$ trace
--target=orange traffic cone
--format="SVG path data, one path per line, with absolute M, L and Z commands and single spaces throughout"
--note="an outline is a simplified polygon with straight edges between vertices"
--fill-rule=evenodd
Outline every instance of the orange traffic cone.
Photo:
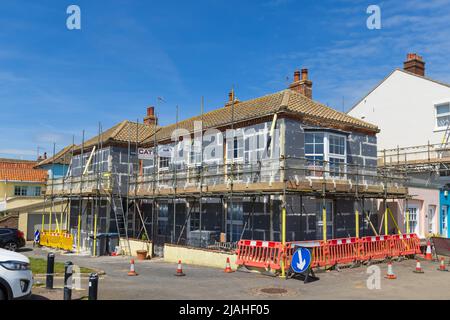
M 179 260 L 178 263 L 177 270 L 175 276 L 185 276 L 185 274 L 184 274 L 182 269 L 181 260 Z
M 135 263 L 134 259 L 132 259 L 130 265 L 130 271 L 128 272 L 128 276 L 135 276 L 139 275 L 135 272 Z
M 386 276 L 384 277 L 387 279 L 395 279 L 397 278 L 393 271 L 392 263 L 390 261 L 388 264 L 388 271 Z
M 226 267 L 224 271 L 226 273 L 231 273 L 235 272 L 231 269 L 230 261 L 230 259 L 228 256 L 226 263 Z
M 416 269 L 412 272 L 416 273 L 420 273 L 420 274 L 424 273 L 423 269 L 421 268 L 421 264 L 419 260 L 417 260 L 416 265 Z
M 434 260 L 432 259 L 432 255 L 431 244 L 429 240 L 428 239 L 426 253 L 425 258 L 426 260 L 430 261 Z
M 446 268 L 445 263 L 445 259 L 442 257 L 440 260 L 440 265 L 438 269 L 440 271 L 448 272 L 449 270 Z

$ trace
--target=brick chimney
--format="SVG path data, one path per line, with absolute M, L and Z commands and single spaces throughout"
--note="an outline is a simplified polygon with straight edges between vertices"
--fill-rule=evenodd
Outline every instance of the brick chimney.
M 407 55 L 407 59 L 404 63 L 404 70 L 415 74 L 421 76 L 425 76 L 425 63 L 422 57 L 415 53 L 408 53 Z
M 308 69 L 302 69 L 301 72 L 297 70 L 295 71 L 294 76 L 294 80 L 292 84 L 290 84 L 289 88 L 294 91 L 298 92 L 304 95 L 310 99 L 312 99 L 312 83 L 313 82 L 308 79 Z
M 155 115 L 155 108 L 152 106 L 147 108 L 147 115 L 144 119 L 144 124 L 153 126 L 158 124 L 158 120 L 156 116 Z

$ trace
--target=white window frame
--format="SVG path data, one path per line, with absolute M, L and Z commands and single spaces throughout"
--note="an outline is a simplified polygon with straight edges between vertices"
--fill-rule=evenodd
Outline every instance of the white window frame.
M 164 157 L 158 156 L 158 167 L 159 171 L 169 171 L 171 159 L 170 157 Z M 161 166 L 161 162 L 162 158 L 168 159 L 168 163 L 167 167 L 163 167 Z
M 263 156 L 267 146 L 266 143 L 268 139 L 269 131 L 268 123 L 264 123 L 264 128 L 260 129 L 252 129 L 244 130 L 243 159 L 249 159 L 248 163 L 255 163 L 263 159 Z M 253 150 L 246 150 L 246 146 L 245 144 L 246 140 L 250 140 L 252 139 L 256 139 L 257 148 Z M 250 159 L 250 155 L 253 155 L 252 159 Z M 262 144 L 258 146 L 261 141 Z M 256 155 L 256 160 L 255 158 Z
M 322 133 L 324 136 L 324 142 L 323 147 L 324 145 L 323 155 L 314 153 L 315 154 L 310 154 L 306 153 L 306 139 L 305 142 L 305 157 L 311 156 L 312 157 L 323 156 L 323 161 L 329 163 L 326 170 L 330 170 L 330 158 L 333 158 L 343 160 L 344 166 L 344 172 L 342 175 L 336 176 L 331 175 L 329 171 L 326 176 L 336 179 L 346 179 L 346 175 L 347 153 L 347 137 L 345 134 L 341 134 L 333 132 L 322 131 L 318 130 L 312 130 L 310 131 L 305 131 L 305 135 L 308 133 Z M 330 153 L 330 137 L 332 136 L 342 138 L 344 139 L 344 154 L 338 154 Z M 320 178 L 322 177 L 312 176 L 314 178 Z
M 217 146 L 222 148 L 221 154 L 218 156 L 216 153 L 215 158 L 207 159 L 206 160 L 204 155 L 203 157 L 203 161 L 205 164 L 214 165 L 214 164 L 218 165 L 222 163 L 224 158 L 223 150 L 223 146 L 225 133 L 221 132 L 222 133 L 216 133 L 215 136 L 215 140 L 217 144 Z M 204 152 L 203 146 L 202 148 L 202 152 Z
M 442 205 L 441 212 L 441 224 L 440 229 L 441 227 L 442 234 L 444 237 L 448 237 L 448 209 L 449 209 L 447 205 Z
M 434 103 L 434 131 L 437 132 L 441 131 L 445 131 L 450 123 L 450 101 L 440 101 Z M 438 126 L 438 118 L 441 117 L 448 117 L 449 122 L 448 122 L 447 126 Z M 443 106 L 448 106 L 449 111 L 441 114 L 438 114 L 437 109 Z
M 244 134 L 245 133 L 240 130 L 244 130 L 242 128 L 236 129 L 235 130 L 233 137 L 228 137 L 228 138 L 226 142 L 226 158 L 227 156 L 226 162 L 227 164 L 234 163 L 242 163 L 244 162 L 245 142 L 245 138 Z M 241 140 L 242 146 L 242 156 L 234 157 L 234 153 L 235 149 L 234 147 L 235 139 L 237 139 L 239 145 L 239 140 Z M 228 157 L 229 153 L 229 148 L 231 148 L 231 158 Z M 238 149 L 236 150 L 239 150 L 239 146 Z
M 417 205 L 409 204 L 407 210 L 409 210 L 409 221 L 410 233 L 414 233 L 420 236 L 420 207 Z M 412 215 L 412 209 L 415 209 L 415 220 L 413 220 L 411 219 Z M 415 222 L 415 228 L 412 227 L 412 222 Z M 405 226 L 406 224 L 406 213 L 405 215 Z
M 434 234 L 438 232 L 436 229 L 437 229 L 436 222 L 435 224 L 436 217 L 437 211 L 436 213 L 437 207 L 436 205 L 428 205 L 427 212 L 427 233 L 430 234 Z M 431 215 L 432 212 L 432 217 Z
M 203 147 L 202 145 L 203 139 L 200 140 L 192 139 L 189 151 L 188 160 L 188 167 L 190 168 L 197 167 L 202 165 L 202 157 Z M 195 151 L 199 151 L 195 149 L 199 148 L 200 146 L 200 153 L 199 153 Z

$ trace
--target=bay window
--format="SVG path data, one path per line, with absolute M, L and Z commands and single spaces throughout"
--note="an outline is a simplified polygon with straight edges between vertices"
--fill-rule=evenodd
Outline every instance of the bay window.
M 327 176 L 345 178 L 346 148 L 346 136 L 340 134 L 316 131 L 311 131 L 309 132 L 305 132 L 305 157 L 307 161 L 307 165 L 314 171 L 310 174 L 313 176 L 323 176 L 323 167 L 324 161 L 328 163 L 325 169 L 328 171 Z

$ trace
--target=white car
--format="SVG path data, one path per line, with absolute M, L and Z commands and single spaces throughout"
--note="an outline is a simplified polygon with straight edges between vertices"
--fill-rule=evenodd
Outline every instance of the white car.
M 26 298 L 31 295 L 31 290 L 33 283 L 33 276 L 30 267 L 30 260 L 25 256 L 18 253 L 0 249 L 0 300 L 10 300 Z

